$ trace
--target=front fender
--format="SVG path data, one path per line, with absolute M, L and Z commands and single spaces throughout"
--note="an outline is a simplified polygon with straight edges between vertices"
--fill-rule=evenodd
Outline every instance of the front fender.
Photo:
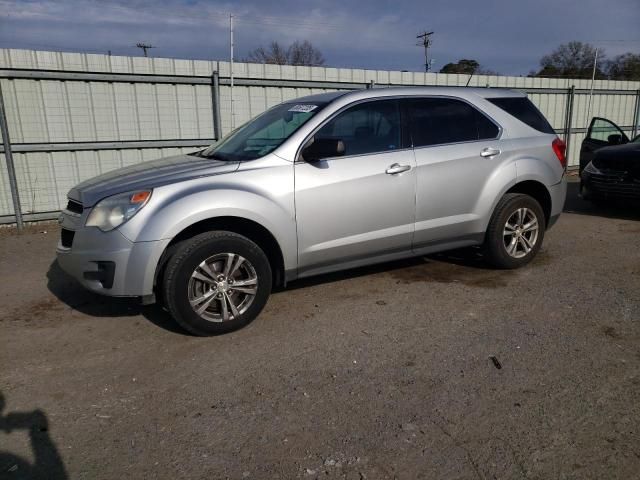
M 296 235 L 293 191 L 284 189 L 276 196 L 269 197 L 265 193 L 244 182 L 241 187 L 236 183 L 223 183 L 218 181 L 215 187 L 200 184 L 201 179 L 154 189 L 150 203 L 120 229 L 123 235 L 134 242 L 143 242 L 172 239 L 185 229 L 201 221 L 218 217 L 229 216 L 242 218 L 258 223 L 270 232 L 279 244 L 286 269 L 294 269 L 296 265 L 297 239 Z

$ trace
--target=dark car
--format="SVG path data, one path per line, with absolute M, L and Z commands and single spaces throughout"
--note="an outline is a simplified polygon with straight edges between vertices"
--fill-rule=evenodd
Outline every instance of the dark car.
M 592 120 L 581 148 L 580 161 L 581 196 L 585 199 L 595 201 L 613 198 L 625 200 L 640 200 L 640 135 L 630 140 L 620 127 L 607 119 L 596 117 Z

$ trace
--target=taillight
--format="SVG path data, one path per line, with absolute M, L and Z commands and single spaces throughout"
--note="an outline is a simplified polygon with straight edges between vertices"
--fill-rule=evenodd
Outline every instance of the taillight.
M 552 141 L 552 148 L 560 163 L 565 170 L 567 166 L 566 149 L 566 145 L 564 141 L 557 137 Z

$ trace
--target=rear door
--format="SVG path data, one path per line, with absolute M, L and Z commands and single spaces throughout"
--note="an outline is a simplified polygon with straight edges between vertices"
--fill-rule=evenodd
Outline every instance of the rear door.
M 408 118 L 412 143 L 416 160 L 416 223 L 412 249 L 417 250 L 439 241 L 469 241 L 477 232 L 480 218 L 477 210 L 482 193 L 487 183 L 499 164 L 507 160 L 510 154 L 504 142 L 500 140 L 500 127 L 484 114 L 468 103 L 459 99 L 448 97 L 422 97 L 403 100 Z
M 601 117 L 594 117 L 591 122 L 586 136 L 581 145 L 579 170 L 582 171 L 593 159 L 595 151 L 601 148 L 622 143 L 627 143 L 629 140 L 626 134 L 616 124 L 609 120 Z

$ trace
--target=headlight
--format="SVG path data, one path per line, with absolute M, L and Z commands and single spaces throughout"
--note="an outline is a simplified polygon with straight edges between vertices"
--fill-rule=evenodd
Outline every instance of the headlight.
M 592 162 L 589 162 L 585 168 L 584 170 L 590 173 L 600 173 L 599 169 L 598 169 L 594 166 Z
M 106 232 L 118 227 L 130 219 L 141 209 L 145 206 L 151 196 L 151 190 L 145 190 L 115 195 L 104 199 L 97 203 L 89 215 L 86 222 L 86 226 L 95 226 Z

